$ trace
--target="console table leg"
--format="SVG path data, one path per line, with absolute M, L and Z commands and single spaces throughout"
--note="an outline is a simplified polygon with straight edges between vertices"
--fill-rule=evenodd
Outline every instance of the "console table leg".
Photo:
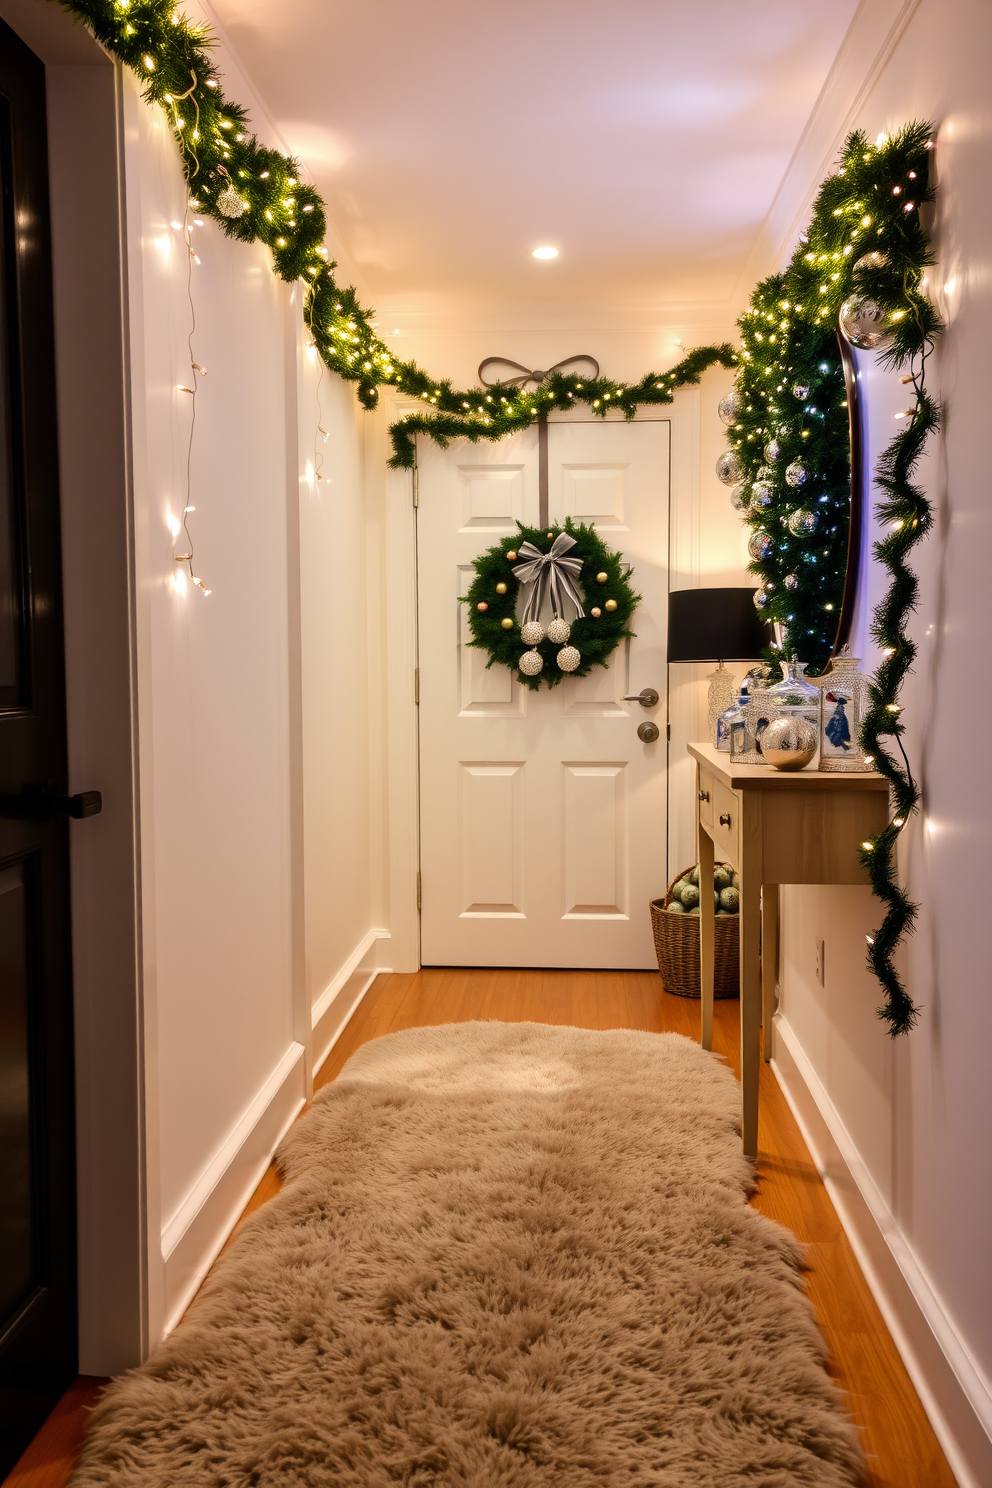
M 740 1005 L 741 1031 L 740 1045 L 742 1102 L 742 1143 L 745 1156 L 757 1157 L 759 1074 L 760 1070 L 761 978 L 759 957 L 760 953 L 761 883 L 750 883 L 742 872 L 740 908 Z
M 699 907 L 701 1004 L 701 1047 L 711 1051 L 713 1040 L 714 982 L 714 954 L 715 932 L 713 892 L 714 846 L 712 840 L 697 819 L 697 854 L 699 869 L 700 895 Z
M 779 886 L 766 884 L 762 888 L 761 946 L 763 1053 L 765 1062 L 771 1061 L 773 1050 L 773 1020 L 774 1016 L 778 961 L 779 915 Z

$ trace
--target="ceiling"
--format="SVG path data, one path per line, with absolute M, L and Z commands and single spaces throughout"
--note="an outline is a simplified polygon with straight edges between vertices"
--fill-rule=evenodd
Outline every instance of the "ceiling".
M 469 315 L 505 308 L 568 306 L 586 312 L 648 313 L 682 305 L 726 307 L 856 9 L 858 0 L 571 0 L 518 0 L 343 3 L 339 0 L 212 0 L 223 30 L 288 146 L 302 158 L 326 201 L 335 228 L 382 314 Z M 559 247 L 558 260 L 537 263 L 530 251 L 543 243 Z

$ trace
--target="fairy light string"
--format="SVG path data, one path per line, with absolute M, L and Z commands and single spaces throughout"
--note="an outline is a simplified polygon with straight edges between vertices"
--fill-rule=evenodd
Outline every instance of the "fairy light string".
M 801 331 L 811 346 L 829 336 L 845 297 L 856 287 L 878 301 L 893 337 L 882 359 L 893 368 L 919 362 L 912 409 L 877 465 L 876 481 L 883 495 L 876 514 L 890 529 L 875 545 L 875 557 L 891 574 L 888 591 L 875 610 L 872 632 L 886 653 L 873 681 L 862 743 L 890 784 L 895 808 L 889 827 L 860 849 L 875 893 L 887 906 L 883 923 L 868 943 L 868 962 L 886 992 L 881 1014 L 894 1034 L 910 1029 L 918 1014 L 894 966 L 894 953 L 917 910 L 898 884 L 894 851 L 897 836 L 918 806 L 919 794 L 903 752 L 899 694 L 916 652 L 904 628 L 917 594 L 917 582 L 905 560 L 931 527 L 933 511 L 912 476 L 940 414 L 924 385 L 925 358 L 942 324 L 922 289 L 922 273 L 932 260 L 919 209 L 934 199 L 925 154 L 932 141 L 932 126 L 916 122 L 872 145 L 861 131 L 848 137 L 839 169 L 820 189 L 808 232 L 781 280 L 758 287 L 742 326 L 745 343 L 740 357 L 728 343 L 693 350 L 665 373 L 649 373 L 636 385 L 555 374 L 531 393 L 478 388 L 457 391 L 448 380 L 432 378 L 412 361 L 397 358 L 375 332 L 374 312 L 361 307 L 355 288 L 338 285 L 324 240 L 327 221 L 323 201 L 293 159 L 258 143 L 245 109 L 226 98 L 211 52 L 211 35 L 166 0 L 61 0 L 64 9 L 87 24 L 99 40 L 141 79 L 145 97 L 167 109 L 176 136 L 193 210 L 213 218 L 231 238 L 266 244 L 280 278 L 305 283 L 304 320 L 326 368 L 353 384 L 362 407 L 375 408 L 383 386 L 424 402 L 425 411 L 400 418 L 390 429 L 393 467 L 413 468 L 418 433 L 444 446 L 453 438 L 495 441 L 530 424 L 539 414 L 584 404 L 599 418 L 618 412 L 629 420 L 641 405 L 668 405 L 679 389 L 696 384 L 709 366 L 746 369 L 754 357 L 746 338 L 772 310 L 760 298 L 781 292 L 791 318 L 790 346 Z M 814 567 L 837 572 L 845 517 L 839 504 L 833 512 L 836 543 Z M 835 603 L 827 580 L 796 585 L 827 612 Z M 883 263 L 854 272 L 854 265 L 873 249 Z M 814 640 L 825 632 L 820 614 L 807 628 Z M 884 747 L 892 739 L 900 757 Z

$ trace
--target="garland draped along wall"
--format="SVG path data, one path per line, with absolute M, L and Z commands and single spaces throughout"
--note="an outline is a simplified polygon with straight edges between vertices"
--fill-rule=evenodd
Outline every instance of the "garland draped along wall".
M 636 384 L 553 374 L 533 392 L 478 388 L 462 391 L 395 356 L 375 332 L 374 312 L 362 307 L 354 288 L 338 286 L 324 241 L 327 220 L 322 199 L 293 159 L 258 143 L 244 109 L 224 96 L 207 29 L 192 23 L 168 0 L 60 0 L 142 83 L 145 97 L 165 108 L 179 147 L 192 207 L 239 240 L 266 244 L 279 277 L 305 285 L 304 320 L 324 365 L 354 385 L 361 405 L 374 409 L 383 385 L 426 402 L 425 413 L 405 416 L 390 428 L 393 467 L 414 466 L 418 433 L 446 446 L 449 439 L 498 440 L 549 412 L 583 403 L 601 418 L 616 410 L 633 419 L 638 406 L 666 404 L 713 365 L 738 368 L 734 401 L 726 413 L 734 442 L 720 473 L 749 524 L 758 609 L 783 626 L 784 646 L 817 668 L 826 661 L 843 588 L 848 536 L 846 413 L 834 327 L 839 319 L 874 319 L 882 329 L 882 355 L 889 366 L 909 368 L 906 422 L 879 462 L 875 481 L 884 495 L 875 513 L 888 530 L 873 551 L 892 576 L 889 589 L 874 614 L 873 633 L 885 655 L 872 684 L 862 743 L 892 787 L 893 820 L 861 851 L 874 891 L 888 906 L 881 928 L 869 941 L 869 962 L 887 994 L 880 1012 L 894 1034 L 911 1028 L 917 1012 L 894 967 L 893 954 L 916 911 L 896 880 L 895 842 L 920 797 L 902 745 L 899 693 L 916 651 L 904 628 L 918 591 L 905 557 L 932 525 L 931 505 L 910 479 L 940 415 L 924 384 L 926 356 L 942 326 L 920 283 L 931 256 L 919 209 L 934 199 L 927 168 L 932 128 L 916 123 L 872 146 L 861 132 L 849 136 L 838 173 L 823 183 L 808 231 L 787 270 L 759 284 L 741 321 L 742 351 L 725 344 L 695 349 L 665 373 L 648 373 Z

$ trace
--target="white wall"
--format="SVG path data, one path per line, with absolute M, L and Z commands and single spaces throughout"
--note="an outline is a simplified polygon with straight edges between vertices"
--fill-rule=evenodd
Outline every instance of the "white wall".
M 913 556 L 921 581 L 920 607 L 910 626 L 921 652 L 904 694 L 908 752 L 924 790 L 924 809 L 904 833 L 900 863 L 909 892 L 921 905 L 919 925 L 900 961 L 922 1016 L 916 1032 L 893 1043 L 873 1014 L 881 992 L 864 967 L 864 936 L 879 919 L 879 908 L 866 889 L 785 890 L 780 1013 L 783 1075 L 801 1105 L 811 1089 L 820 1110 L 810 1114 L 811 1129 L 917 1382 L 962 1484 L 992 1482 L 992 1303 L 987 1273 L 992 1237 L 992 1193 L 986 1180 L 992 1107 L 987 1051 L 992 1039 L 992 1003 L 984 933 L 990 810 L 984 788 L 982 746 L 992 727 L 987 671 L 988 554 L 992 548 L 992 513 L 988 493 L 988 348 L 992 334 L 990 101 L 985 60 L 992 42 L 992 10 L 975 0 L 924 0 L 854 121 L 873 135 L 912 118 L 934 118 L 939 124 L 937 164 L 940 186 L 935 245 L 940 259 L 930 285 L 950 317 L 949 330 L 930 373 L 945 408 L 945 427 L 920 475 L 938 514 L 933 535 Z M 906 400 L 895 378 L 864 362 L 871 463 L 896 428 L 892 415 Z M 884 574 L 871 564 L 863 586 L 862 621 L 884 586 Z M 814 980 L 815 938 L 826 942 L 826 986 Z
M 194 565 L 211 594 L 197 592 L 174 559 L 169 519 L 182 513 L 191 400 L 177 385 L 190 382 L 188 258 L 181 232 L 185 194 L 176 148 L 163 111 L 143 103 L 130 76 L 123 76 L 132 406 L 141 844 L 149 1343 L 176 1321 L 309 1089 L 310 1078 L 380 965 L 382 940 L 372 901 L 381 878 L 370 781 L 378 753 L 370 738 L 370 677 L 376 683 L 377 654 L 369 649 L 370 572 L 364 487 L 366 429 L 352 389 L 324 373 L 306 348 L 298 290 L 276 279 L 265 249 L 230 240 L 208 219 L 193 231 L 194 358 L 207 369 L 198 393 L 192 463 Z M 220 62 L 233 94 L 246 103 L 262 133 L 279 144 L 236 60 L 222 46 Z

